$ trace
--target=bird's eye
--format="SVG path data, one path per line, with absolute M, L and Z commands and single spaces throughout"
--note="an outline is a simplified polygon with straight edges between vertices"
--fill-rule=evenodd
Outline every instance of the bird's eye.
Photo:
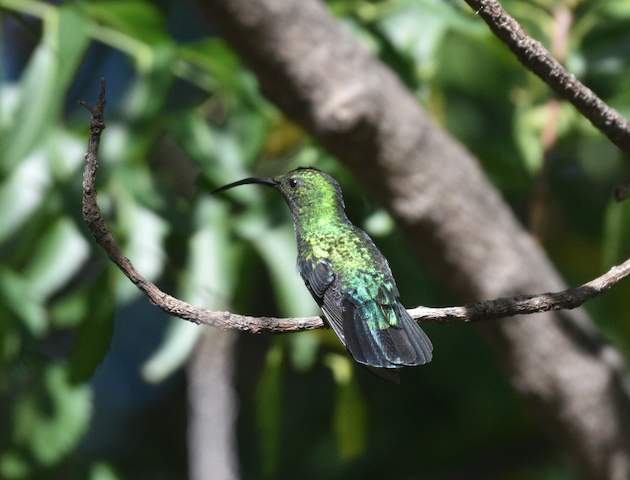
M 298 188 L 299 182 L 297 179 L 293 178 L 292 178 L 288 180 L 288 184 L 289 188 L 294 189 Z

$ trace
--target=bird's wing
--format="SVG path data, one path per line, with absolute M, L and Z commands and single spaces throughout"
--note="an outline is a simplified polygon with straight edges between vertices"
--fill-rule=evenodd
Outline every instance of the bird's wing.
M 432 357 L 432 344 L 426 335 L 398 300 L 398 293 L 394 283 L 386 283 L 378 287 L 378 293 L 358 289 L 349 291 L 344 297 L 342 303 L 342 322 L 347 348 L 358 362 L 369 366 L 383 368 L 396 368 L 426 364 Z
M 343 330 L 341 304 L 342 298 L 333 270 L 331 266 L 326 259 L 318 259 L 311 255 L 305 258 L 298 259 L 298 269 L 308 289 L 313 297 L 321 308 L 328 323 L 345 347 L 346 344 Z

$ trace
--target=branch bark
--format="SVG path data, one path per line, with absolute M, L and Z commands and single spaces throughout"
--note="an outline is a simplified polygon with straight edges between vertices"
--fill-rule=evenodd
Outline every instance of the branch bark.
M 591 90 L 582 83 L 562 66 L 539 41 L 532 39 L 518 22 L 505 11 L 497 0 L 465 0 L 468 5 L 486 22 L 495 35 L 505 43 L 525 67 L 537 75 L 544 81 L 562 98 L 573 104 L 583 116 L 590 120 L 603 134 L 625 154 L 630 157 L 630 122 L 618 112 L 606 104 Z

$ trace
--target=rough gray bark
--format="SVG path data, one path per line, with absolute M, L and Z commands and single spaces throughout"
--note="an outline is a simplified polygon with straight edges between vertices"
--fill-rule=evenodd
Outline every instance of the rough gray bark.
M 488 299 L 520 293 L 564 289 L 564 284 L 540 247 L 521 226 L 468 151 L 432 121 L 388 67 L 375 60 L 329 13 L 319 0 L 210 0 L 197 3 L 208 19 L 258 77 L 263 93 L 290 117 L 302 125 L 353 171 L 358 179 L 389 209 L 407 238 L 439 278 L 465 301 Z M 515 390 L 524 398 L 583 479 L 630 479 L 630 391 L 625 362 L 616 349 L 604 342 L 583 310 L 574 310 L 496 321 L 484 325 L 483 331 L 495 348 Z

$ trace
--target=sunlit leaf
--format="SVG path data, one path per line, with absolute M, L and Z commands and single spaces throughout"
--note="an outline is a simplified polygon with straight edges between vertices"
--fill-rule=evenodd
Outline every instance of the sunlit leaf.
M 42 203 L 51 183 L 50 172 L 46 163 L 45 153 L 40 151 L 24 160 L 0 186 L 0 242 L 4 241 L 25 223 L 33 213 Z
M 114 470 L 111 466 L 104 463 L 98 463 L 92 467 L 89 478 L 88 480 L 120 480 L 121 478 Z
M 173 133 L 191 159 L 197 163 L 200 167 L 206 166 L 211 167 L 215 162 L 216 148 L 213 134 L 206 118 L 198 110 L 187 110 L 171 117 L 170 122 L 171 129 Z
M 179 57 L 193 68 L 185 75 L 199 85 L 212 90 L 219 88 L 234 92 L 242 92 L 245 87 L 242 78 L 242 65 L 240 60 L 233 50 L 229 49 L 222 40 L 212 38 L 192 44 L 182 46 L 179 50 Z
M 169 226 L 164 220 L 153 211 L 140 206 L 127 196 L 120 204 L 121 219 L 122 227 L 127 233 L 127 242 L 124 249 L 126 255 L 132 262 L 138 271 L 148 280 L 155 281 L 162 271 L 166 260 L 164 249 L 164 239 L 168 232 Z M 126 302 L 140 293 L 138 289 L 125 277 L 119 276 L 119 301 Z
M 542 131 L 545 125 L 545 122 L 549 115 L 548 109 L 543 107 L 531 108 L 524 107 L 519 110 L 516 118 L 515 133 L 516 140 L 524 160 L 525 166 L 529 172 L 534 173 L 538 172 L 543 166 L 544 152 L 542 142 Z
M 399 3 L 397 8 L 380 16 L 376 23 L 390 41 L 397 47 L 397 51 L 411 57 L 418 65 L 417 73 L 427 80 L 434 73 L 435 63 L 440 54 L 440 45 L 444 37 L 450 31 L 455 30 L 464 33 L 468 36 L 486 36 L 488 33 L 484 26 L 467 15 L 445 2 L 437 0 L 407 0 Z
M 36 296 L 45 299 L 65 285 L 87 259 L 89 255 L 89 247 L 86 239 L 79 231 L 74 222 L 67 218 L 61 218 L 44 234 L 39 243 L 38 247 L 34 253 L 30 262 L 23 273 L 26 280 L 30 282 L 30 287 Z
M 170 118 L 170 127 L 173 134 L 184 150 L 201 170 L 203 175 L 217 187 L 248 175 L 248 171 L 242 163 L 236 140 L 208 121 L 204 113 L 195 109 L 180 112 Z M 252 192 L 237 192 L 237 194 L 249 194 L 251 199 Z
M 159 116 L 162 112 L 169 95 L 175 79 L 172 71 L 176 53 L 176 47 L 171 43 L 163 43 L 138 57 L 138 68 L 141 74 L 136 77 L 128 90 L 124 104 L 123 110 L 127 116 L 135 121 L 152 122 L 159 123 Z M 144 135 L 134 139 L 137 146 L 146 148 L 145 143 L 152 140 L 151 136 Z
M 65 181 L 73 179 L 79 169 L 83 164 L 86 148 L 85 139 L 72 135 L 63 129 L 57 128 L 48 143 L 49 153 L 49 164 L 52 175 L 58 180 Z
M 0 165 L 3 172 L 7 173 L 14 169 L 22 159 L 39 146 L 61 114 L 66 91 L 74 78 L 77 69 L 89 44 L 86 20 L 73 4 L 67 3 L 60 7 L 48 10 L 44 17 L 44 36 L 33 55 L 23 75 L 18 102 L 11 125 L 0 137 L 0 146 L 3 152 L 3 160 Z
M 158 383 L 163 381 L 180 368 L 185 365 L 193 351 L 199 337 L 203 332 L 204 327 L 186 321 L 178 318 L 173 318 L 170 322 L 161 344 L 151 357 L 143 364 L 142 369 L 143 378 L 150 383 Z
M 37 296 L 30 286 L 30 282 L 18 274 L 7 267 L 0 267 L 0 294 L 3 300 L 10 310 L 21 320 L 33 336 L 40 336 L 44 334 L 48 327 L 47 314 L 43 304 L 43 299 L 39 296 Z
M 288 338 L 290 349 L 289 351 L 291 363 L 294 368 L 299 371 L 304 372 L 313 367 L 317 359 L 317 354 L 320 344 L 319 335 L 315 332 L 299 332 L 301 333 L 292 335 Z

